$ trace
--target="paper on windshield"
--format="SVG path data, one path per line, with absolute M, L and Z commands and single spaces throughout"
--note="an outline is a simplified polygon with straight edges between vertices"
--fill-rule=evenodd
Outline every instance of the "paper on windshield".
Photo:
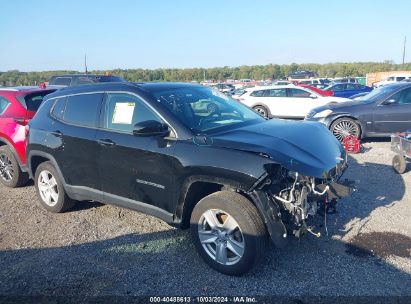
M 133 115 L 135 106 L 135 103 L 125 102 L 119 102 L 117 103 L 116 103 L 113 115 L 112 122 L 114 124 L 131 124 L 132 122 Z

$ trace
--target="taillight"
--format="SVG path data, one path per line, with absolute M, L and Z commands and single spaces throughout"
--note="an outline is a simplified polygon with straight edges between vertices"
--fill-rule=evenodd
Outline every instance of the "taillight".
M 25 126 L 29 123 L 29 119 L 23 118 L 15 118 L 14 121 L 18 124 L 23 125 L 21 126 Z

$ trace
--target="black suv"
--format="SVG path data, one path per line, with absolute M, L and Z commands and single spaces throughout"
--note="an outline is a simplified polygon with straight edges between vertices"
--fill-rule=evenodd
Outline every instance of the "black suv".
M 324 209 L 324 201 L 332 202 L 349 192 L 349 187 L 336 183 L 345 169 L 346 155 L 340 144 L 322 124 L 314 122 L 298 122 L 282 120 L 266 120 L 253 111 L 223 94 L 209 88 L 192 84 L 166 83 L 108 83 L 66 88 L 49 95 L 30 124 L 27 157 L 30 174 L 34 179 L 41 206 L 52 212 L 62 212 L 71 207 L 75 201 L 93 200 L 117 205 L 155 216 L 174 226 L 190 228 L 195 246 L 202 257 L 211 267 L 225 274 L 238 275 L 250 269 L 265 252 L 268 233 L 276 246 L 283 246 L 288 235 L 299 235 L 311 230 L 307 223 L 319 210 Z
M 103 82 L 125 82 L 125 80 L 118 76 L 109 75 L 87 74 L 66 74 L 62 75 L 58 75 L 52 76 L 49 80 L 48 84 L 50 85 L 69 86 L 98 83 Z

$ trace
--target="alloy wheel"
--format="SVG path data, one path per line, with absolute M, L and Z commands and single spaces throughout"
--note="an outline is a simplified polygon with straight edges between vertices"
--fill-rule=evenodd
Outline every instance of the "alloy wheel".
M 52 207 L 56 205 L 58 201 L 59 195 L 58 187 L 57 182 L 55 178 L 49 171 L 45 170 L 40 173 L 40 174 L 38 178 L 38 185 L 39 191 L 41 198 L 48 206 Z
M 264 108 L 260 107 L 255 107 L 254 109 L 257 113 L 266 118 L 268 116 L 267 112 Z
M 231 215 L 224 211 L 216 209 L 210 209 L 203 213 L 198 224 L 198 232 L 200 243 L 208 255 L 217 262 L 224 265 L 234 265 L 240 261 L 244 253 L 245 243 L 243 234 L 236 220 Z
M 343 141 L 344 138 L 353 135 L 357 137 L 359 136 L 359 128 L 357 124 L 353 121 L 349 120 L 341 120 L 341 121 L 337 123 L 334 127 L 332 131 L 334 136 L 340 141 Z
M 0 157 L 0 175 L 3 179 L 4 180 L 8 182 L 12 180 L 13 179 L 14 171 L 13 165 L 11 159 L 5 154 L 1 154 Z

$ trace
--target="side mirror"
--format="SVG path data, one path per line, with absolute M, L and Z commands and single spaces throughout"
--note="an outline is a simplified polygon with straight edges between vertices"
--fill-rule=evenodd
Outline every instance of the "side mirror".
M 142 137 L 145 136 L 158 136 L 165 137 L 169 135 L 170 131 L 167 125 L 163 123 L 156 121 L 152 120 L 148 120 L 135 124 L 133 130 L 133 135 Z
M 396 103 L 396 100 L 394 99 L 389 99 L 385 101 L 384 101 L 383 105 L 390 105 Z
M 316 99 L 318 97 L 314 94 L 310 94 L 309 97 L 313 99 Z

